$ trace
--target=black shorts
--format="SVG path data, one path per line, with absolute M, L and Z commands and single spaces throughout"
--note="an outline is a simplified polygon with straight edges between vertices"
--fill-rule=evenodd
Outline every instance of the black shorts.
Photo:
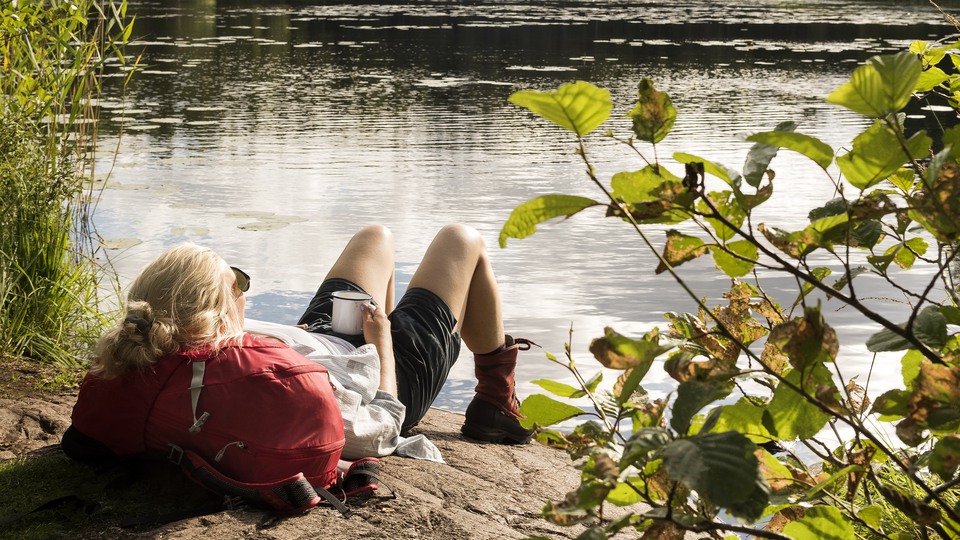
M 454 331 L 456 319 L 446 304 L 434 292 L 421 288 L 407 289 L 389 316 L 396 368 L 399 401 L 406 406 L 406 414 L 402 429 L 403 433 L 416 425 L 426 413 L 438 395 L 459 355 L 461 344 L 460 333 Z M 308 324 L 308 330 L 341 338 L 357 346 L 365 344 L 363 336 L 347 336 L 333 332 L 331 328 L 332 310 L 332 293 L 344 290 L 363 291 L 360 287 L 346 279 L 334 278 L 323 282 L 297 324 Z

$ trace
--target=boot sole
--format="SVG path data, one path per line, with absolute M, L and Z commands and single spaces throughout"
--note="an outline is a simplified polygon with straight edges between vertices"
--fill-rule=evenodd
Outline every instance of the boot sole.
M 510 433 L 500 429 L 479 427 L 464 423 L 461 428 L 461 433 L 467 437 L 480 441 L 491 442 L 499 444 L 523 444 L 528 442 L 533 437 L 532 433 L 523 437 L 517 437 Z

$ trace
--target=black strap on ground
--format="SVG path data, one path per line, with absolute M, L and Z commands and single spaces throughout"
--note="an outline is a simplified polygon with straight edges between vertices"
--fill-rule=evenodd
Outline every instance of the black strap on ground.
M 91 514 L 99 507 L 98 503 L 83 500 L 74 495 L 66 495 L 46 502 L 27 512 L 23 513 L 0 520 L 0 529 L 17 522 L 33 514 L 48 510 L 59 509 L 69 505 L 78 507 L 83 509 L 86 514 Z
M 124 517 L 120 519 L 120 527 L 126 528 L 151 527 L 164 524 L 191 518 L 213 514 L 223 510 L 227 507 L 223 501 L 211 501 L 211 502 L 167 512 L 150 511 Z

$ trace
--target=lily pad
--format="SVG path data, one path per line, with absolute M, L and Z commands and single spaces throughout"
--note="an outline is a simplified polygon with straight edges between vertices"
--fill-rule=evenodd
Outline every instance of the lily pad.
M 100 244 L 104 249 L 113 250 L 119 250 L 131 248 L 142 243 L 142 240 L 135 238 L 118 238 L 114 239 L 103 239 Z
M 257 219 L 258 221 L 241 224 L 237 227 L 242 230 L 253 231 L 260 231 L 273 230 L 285 227 L 293 223 L 297 223 L 307 221 L 307 219 L 299 216 L 279 215 L 268 212 L 249 211 L 247 212 L 231 212 L 227 214 L 230 217 L 252 217 Z

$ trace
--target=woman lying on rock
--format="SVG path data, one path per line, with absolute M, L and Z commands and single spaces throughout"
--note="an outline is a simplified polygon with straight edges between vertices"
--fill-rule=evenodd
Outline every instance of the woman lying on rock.
M 474 354 L 477 380 L 476 395 L 467 408 L 462 431 L 469 438 L 498 443 L 524 443 L 533 433 L 521 426 L 513 376 L 519 350 L 529 349 L 531 341 L 505 336 L 496 281 L 481 236 L 470 227 L 449 224 L 438 233 L 394 309 L 394 242 L 391 232 L 383 226 L 366 226 L 350 240 L 322 283 L 296 327 L 243 319 L 250 278 L 211 250 L 190 244 L 174 247 L 146 266 L 130 285 L 124 316 L 98 342 L 95 362 L 82 384 L 70 426 L 61 444 L 69 456 L 89 462 L 144 453 L 197 455 L 226 476 L 245 482 L 269 482 L 301 472 L 312 484 L 326 486 L 336 482 L 331 467 L 339 456 L 351 460 L 394 453 L 439 460 L 439 451 L 422 437 L 401 437 L 421 420 L 437 396 L 459 354 L 462 339 Z M 346 290 L 367 292 L 373 299 L 363 307 L 362 335 L 335 335 L 330 326 L 333 293 Z

